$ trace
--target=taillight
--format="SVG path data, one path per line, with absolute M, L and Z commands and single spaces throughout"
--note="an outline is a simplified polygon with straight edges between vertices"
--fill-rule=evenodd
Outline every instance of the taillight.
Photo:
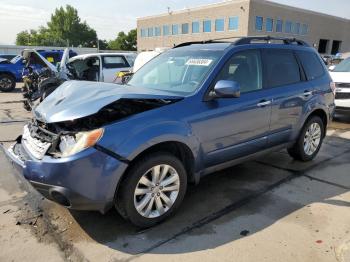
M 330 88 L 331 88 L 334 95 L 336 94 L 336 85 L 333 81 L 331 82 L 330 83 Z

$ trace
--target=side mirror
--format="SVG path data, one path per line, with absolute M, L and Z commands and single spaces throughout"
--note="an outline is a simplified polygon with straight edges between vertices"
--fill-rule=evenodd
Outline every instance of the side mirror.
M 210 92 L 209 96 L 214 99 L 217 98 L 239 98 L 240 96 L 240 85 L 238 82 L 234 81 L 225 80 L 221 80 L 216 83 L 216 84 L 213 91 Z

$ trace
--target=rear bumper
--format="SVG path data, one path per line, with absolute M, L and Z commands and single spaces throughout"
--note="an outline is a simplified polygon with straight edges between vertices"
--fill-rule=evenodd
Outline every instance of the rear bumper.
M 5 154 L 14 171 L 19 175 L 24 178 L 39 192 L 46 198 L 69 208 L 79 210 L 95 210 L 104 213 L 113 206 L 115 191 L 119 181 L 127 166 L 127 165 L 95 149 L 91 148 L 81 152 L 74 156 L 69 158 L 54 159 L 50 157 L 46 157 L 41 161 L 30 159 L 20 143 L 20 137 L 16 143 L 7 149 L 0 145 L 0 148 Z

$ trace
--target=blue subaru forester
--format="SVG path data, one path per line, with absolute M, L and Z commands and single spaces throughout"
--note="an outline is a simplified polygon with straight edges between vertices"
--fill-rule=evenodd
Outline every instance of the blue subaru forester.
M 21 174 L 40 192 L 47 198 L 72 209 L 106 211 L 115 205 L 121 215 L 137 226 L 148 227 L 156 224 L 173 214 L 183 201 L 188 182 L 198 183 L 202 176 L 269 152 L 286 148 L 292 157 L 301 161 L 311 161 L 319 151 L 334 110 L 334 85 L 321 59 L 314 49 L 302 41 L 294 39 L 263 37 L 248 37 L 229 42 L 215 41 L 184 43 L 154 58 L 133 75 L 126 85 L 121 85 L 76 81 L 66 82 L 45 99 L 34 111 L 35 118 L 24 127 L 23 135 L 17 139 L 17 143 L 5 151 L 16 170 Z

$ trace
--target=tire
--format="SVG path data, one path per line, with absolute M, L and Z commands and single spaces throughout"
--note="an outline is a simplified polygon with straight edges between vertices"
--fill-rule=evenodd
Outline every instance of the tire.
M 301 160 L 299 161 L 307 162 L 313 160 L 317 155 L 322 145 L 325 134 L 325 127 L 323 122 L 321 118 L 317 116 L 313 116 L 309 119 L 308 119 L 300 133 L 298 138 L 296 142 L 293 147 L 288 149 L 288 154 L 296 160 Z M 310 133 L 311 135 L 314 129 L 314 136 L 315 138 L 319 137 L 319 140 L 310 138 Z M 313 145 L 308 150 L 307 144 L 308 142 Z M 310 143 L 312 139 L 313 143 Z
M 134 163 L 125 176 L 126 178 L 122 181 L 115 201 L 115 205 L 119 213 L 125 218 L 135 225 L 142 228 L 147 228 L 155 225 L 163 221 L 170 216 L 176 211 L 182 202 L 186 192 L 187 186 L 187 176 L 186 171 L 181 161 L 172 155 L 166 152 L 159 152 L 143 158 Z M 153 183 L 153 168 L 159 166 L 159 178 L 161 179 L 163 172 L 166 173 L 165 177 L 157 183 Z M 145 177 L 148 181 L 154 184 L 146 186 L 141 182 Z M 175 181 L 162 188 L 163 185 L 173 180 Z M 139 190 L 147 191 L 147 193 L 140 194 Z M 175 191 L 165 191 L 176 187 Z M 138 212 L 136 206 L 140 207 Z M 143 203 L 147 203 L 143 208 Z M 164 170 L 170 170 L 167 172 Z
M 10 92 L 14 90 L 16 85 L 16 80 L 12 75 L 8 74 L 0 74 L 0 91 L 5 92 Z

